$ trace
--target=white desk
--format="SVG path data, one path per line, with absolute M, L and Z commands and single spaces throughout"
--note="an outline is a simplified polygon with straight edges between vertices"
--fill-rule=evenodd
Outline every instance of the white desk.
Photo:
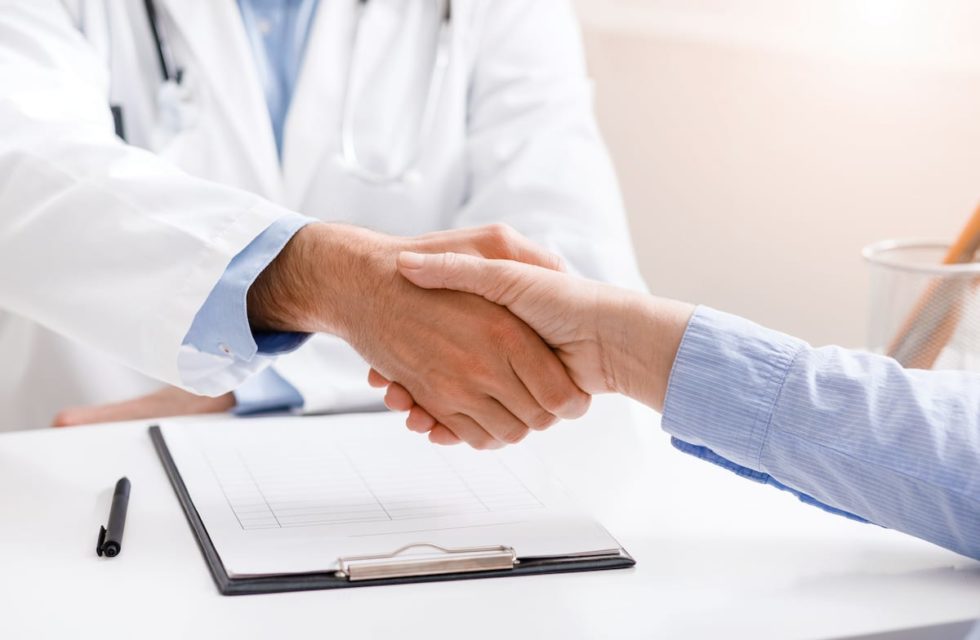
M 653 413 L 611 398 L 600 399 L 587 419 L 539 435 L 531 442 L 574 495 L 587 505 L 639 561 L 632 570 L 224 598 L 217 591 L 144 428 L 132 424 L 12 433 L 0 436 L 0 637 L 203 638 L 599 638 L 761 638 L 828 637 L 952 621 L 980 615 L 980 564 L 897 533 L 827 515 L 773 489 L 757 485 L 672 450 Z M 124 474 L 134 482 L 122 555 L 112 560 L 98 559 L 94 552 L 98 527 L 106 521 L 113 482 Z

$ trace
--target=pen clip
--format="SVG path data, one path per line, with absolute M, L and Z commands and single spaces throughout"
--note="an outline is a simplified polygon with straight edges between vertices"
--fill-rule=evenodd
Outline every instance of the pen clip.
M 105 539 L 107 532 L 105 526 L 100 526 L 100 530 L 98 538 L 97 546 L 96 551 L 98 556 L 101 557 L 103 554 L 103 550 Z

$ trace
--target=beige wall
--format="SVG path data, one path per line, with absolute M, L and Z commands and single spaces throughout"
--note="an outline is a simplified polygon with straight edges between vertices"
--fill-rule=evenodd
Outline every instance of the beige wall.
M 980 54 L 963 34 L 980 33 L 980 22 L 970 15 L 945 15 L 916 41 L 923 13 L 903 17 L 901 24 L 887 13 L 848 16 L 849 5 L 837 3 L 836 14 L 817 19 L 810 14 L 771 17 L 772 2 L 679 2 L 580 1 L 591 73 L 596 79 L 599 118 L 621 177 L 642 270 L 654 292 L 717 306 L 820 343 L 865 344 L 868 281 L 859 253 L 862 246 L 883 237 L 953 237 L 980 197 Z M 779 7 L 810 7 L 813 3 L 785 0 Z

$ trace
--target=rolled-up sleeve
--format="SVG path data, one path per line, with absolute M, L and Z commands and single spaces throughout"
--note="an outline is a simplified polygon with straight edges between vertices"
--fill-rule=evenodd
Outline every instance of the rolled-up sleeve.
M 197 313 L 183 341 L 182 350 L 188 354 L 200 354 L 196 357 L 182 359 L 181 370 L 185 378 L 192 377 L 199 381 L 195 392 L 215 395 L 225 392 L 261 370 L 273 361 L 275 357 L 296 350 L 309 338 L 308 334 L 285 332 L 269 332 L 253 331 L 248 320 L 247 299 L 248 291 L 258 276 L 279 254 L 293 236 L 313 219 L 290 213 L 276 220 L 255 238 L 233 258 Z M 229 364 L 235 373 L 229 374 Z
M 258 353 L 269 354 L 283 353 L 295 349 L 307 338 L 308 334 L 265 332 L 253 332 L 249 323 L 246 303 L 248 291 L 256 279 L 278 255 L 293 236 L 312 220 L 303 216 L 292 214 L 279 219 L 260 234 L 233 259 L 195 317 L 184 343 L 206 353 L 219 356 L 229 356 L 248 362 Z
M 836 513 L 906 532 L 980 559 L 980 375 L 971 372 L 906 370 L 890 358 L 833 347 L 815 349 L 799 340 L 736 317 L 702 307 L 693 314 L 670 376 L 662 424 L 679 449 L 747 477 L 794 493 L 804 501 Z

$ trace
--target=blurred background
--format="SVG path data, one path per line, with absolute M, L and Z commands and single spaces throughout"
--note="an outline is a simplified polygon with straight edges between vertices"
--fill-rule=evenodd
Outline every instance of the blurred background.
M 641 267 L 654 293 L 707 304 L 737 313 L 819 344 L 866 345 L 869 277 L 859 251 L 869 242 L 892 237 L 954 238 L 980 198 L 980 3 L 971 0 L 578 0 L 590 69 L 596 83 L 599 119 L 621 178 Z

